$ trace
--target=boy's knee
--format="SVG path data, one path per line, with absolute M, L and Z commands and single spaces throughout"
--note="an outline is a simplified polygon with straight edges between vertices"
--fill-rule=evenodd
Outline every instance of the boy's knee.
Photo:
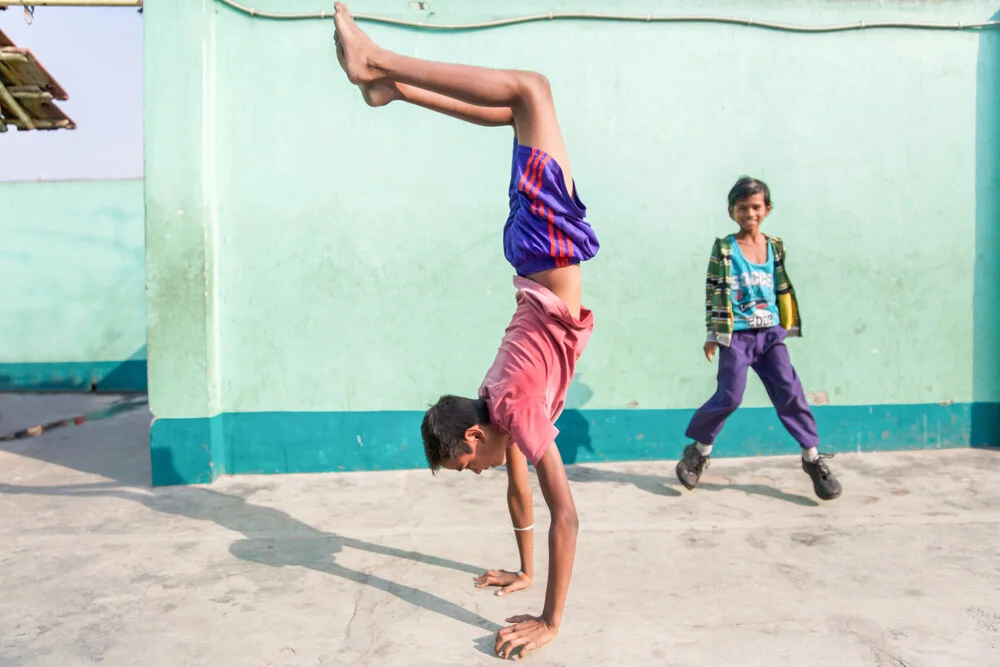
M 551 100 L 552 96 L 550 83 L 547 77 L 537 72 L 524 72 L 520 84 L 520 96 L 525 99 L 530 100 Z
M 731 389 L 727 389 L 720 393 L 720 406 L 727 411 L 732 412 L 736 410 L 740 407 L 743 397 L 741 392 Z

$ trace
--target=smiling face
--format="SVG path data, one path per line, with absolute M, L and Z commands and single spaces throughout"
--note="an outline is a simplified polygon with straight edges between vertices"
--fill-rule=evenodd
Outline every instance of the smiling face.
M 752 234 L 759 230 L 760 226 L 771 210 L 771 206 L 767 204 L 764 193 L 756 193 L 738 200 L 728 209 L 730 217 L 736 222 L 744 233 Z

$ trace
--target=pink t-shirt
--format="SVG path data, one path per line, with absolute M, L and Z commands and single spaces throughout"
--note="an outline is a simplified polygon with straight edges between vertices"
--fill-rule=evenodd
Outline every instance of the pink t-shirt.
M 559 432 L 554 423 L 563 410 L 567 390 L 573 378 L 576 363 L 587 344 L 593 329 L 593 314 L 587 309 L 581 308 L 580 319 L 574 319 L 565 303 L 551 291 L 536 282 L 517 276 L 515 280 L 517 308 L 503 338 L 496 357 L 479 390 L 479 396 L 487 402 L 492 422 L 502 432 L 507 433 L 532 464 L 536 466 Z

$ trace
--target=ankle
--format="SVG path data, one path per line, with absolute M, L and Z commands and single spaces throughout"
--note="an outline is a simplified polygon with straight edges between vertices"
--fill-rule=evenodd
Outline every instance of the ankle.
M 390 78 L 390 63 L 388 62 L 394 54 L 376 45 L 369 52 L 365 53 L 364 57 L 366 67 L 375 72 L 381 77 Z
M 700 455 L 704 457 L 707 457 L 711 455 L 713 448 L 713 444 L 707 444 L 696 442 L 696 447 Z
M 816 447 L 812 447 L 808 448 L 802 448 L 802 459 L 807 462 L 811 463 L 817 461 L 819 457 L 818 450 Z

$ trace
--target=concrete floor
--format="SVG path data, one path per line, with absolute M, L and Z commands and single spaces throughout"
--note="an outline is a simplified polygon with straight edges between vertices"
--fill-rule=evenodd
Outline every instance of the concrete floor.
M 81 665 L 247 667 L 341 665 L 493 665 L 492 636 L 507 616 L 541 610 L 545 584 L 502 599 L 472 587 L 472 577 L 488 567 L 516 568 L 516 552 L 504 503 L 504 473 L 431 475 L 425 471 L 223 479 L 211 487 L 148 488 L 147 413 L 142 407 L 121 415 L 0 446 L 0 666 L 66 667 Z M 1000 666 L 1000 451 L 953 450 L 837 457 L 831 463 L 846 488 L 842 499 L 819 504 L 795 458 L 715 459 L 699 491 L 686 493 L 675 481 L 671 462 L 570 467 L 582 524 L 577 561 L 561 636 L 525 661 L 535 665 Z M 107 404 L 114 398 L 0 396 L 0 433 Z M 536 523 L 543 536 L 548 516 L 536 493 Z M 546 571 L 545 539 L 536 554 L 540 578 Z

